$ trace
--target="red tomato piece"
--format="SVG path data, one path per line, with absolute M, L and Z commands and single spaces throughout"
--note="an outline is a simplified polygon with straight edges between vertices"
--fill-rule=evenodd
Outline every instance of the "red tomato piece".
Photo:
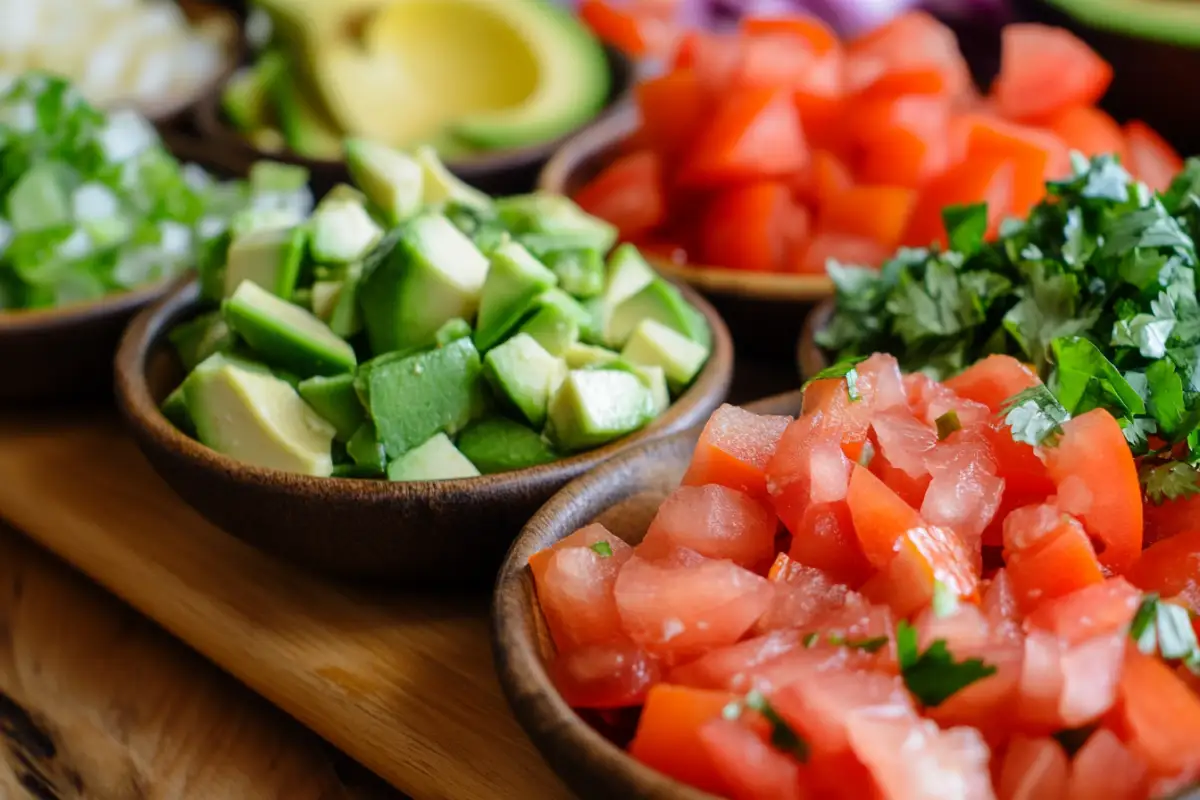
M 592 524 L 575 532 L 549 548 L 534 555 L 530 561 L 540 603 L 553 639 L 561 651 L 588 644 L 608 643 L 625 639 L 612 592 L 619 570 L 633 554 L 632 548 L 599 524 Z M 607 544 L 611 555 L 603 556 L 592 547 L 599 543 Z
M 1145 183 L 1153 190 L 1161 192 L 1166 190 L 1173 179 L 1183 168 L 1183 161 L 1175 149 L 1150 127 L 1141 121 L 1133 120 L 1126 124 L 1124 131 L 1129 151 L 1128 169 L 1133 175 Z
M 811 177 L 811 196 L 806 199 L 819 208 L 833 201 L 838 195 L 847 190 L 853 185 L 853 178 L 848 168 L 834 153 L 824 149 L 820 149 L 813 152 L 809 170 Z
M 976 730 L 962 727 L 942 730 L 932 721 L 903 717 L 860 714 L 853 716 L 848 726 L 848 734 L 852 748 L 874 777 L 879 797 L 888 800 L 990 800 L 994 798 L 989 770 L 989 749 Z
M 1090 541 L 1082 525 L 1052 505 L 1018 508 L 1004 520 L 1005 562 L 1014 593 L 1021 608 L 1026 612 L 1034 611 L 1043 601 L 1070 594 L 1087 586 L 1103 582 L 1104 576 Z
M 1145 765 L 1129 751 L 1123 743 L 1109 729 L 1101 728 L 1093 733 L 1075 755 L 1071 767 L 1067 790 L 1064 796 L 1069 800 L 1137 800 L 1144 796 Z
M 969 430 L 988 423 L 991 416 L 990 410 L 983 404 L 959 395 L 945 384 L 936 381 L 922 373 L 911 373 L 904 376 L 904 384 L 909 408 L 913 415 L 936 428 L 937 420 L 948 412 L 954 411 L 962 428 Z
M 926 465 L 932 478 L 920 508 L 921 517 L 931 525 L 950 528 L 955 531 L 974 558 L 979 558 L 983 532 L 995 517 L 1004 489 L 1004 481 L 996 475 L 996 464 L 985 441 L 954 436 L 936 447 L 926 459 Z
M 794 14 L 783 16 L 759 16 L 751 14 L 742 18 L 740 22 L 740 29 L 743 34 L 750 37 L 782 34 L 794 37 L 804 42 L 806 48 L 820 56 L 840 48 L 840 43 L 834 31 L 821 19 L 812 15 Z
M 1005 481 L 1004 493 L 992 524 L 984 533 L 984 544 L 1002 545 L 1002 524 L 1011 512 L 1024 506 L 1042 504 L 1055 493 L 1056 488 L 1043 462 L 1037 455 L 1033 447 L 1023 442 L 1014 441 L 1009 427 L 1000 420 L 995 420 L 979 429 L 988 444 L 997 465 L 997 475 Z
M 855 465 L 852 471 L 847 492 L 847 500 L 856 533 L 863 551 L 869 562 L 877 569 L 883 569 L 895 558 L 901 541 L 910 531 L 922 529 L 925 525 L 919 514 L 866 468 Z
M 1065 796 L 1069 772 L 1067 756 L 1060 745 L 1052 738 L 1029 738 L 1018 736 L 1011 740 L 1004 755 L 998 783 L 998 800 L 1059 800 Z
M 876 353 L 856 366 L 858 399 L 851 399 L 845 378 L 815 380 L 808 384 L 803 393 L 802 411 L 805 415 L 821 411 L 823 415 L 822 429 L 840 434 L 844 452 L 850 459 L 858 459 L 867 436 L 871 417 L 875 413 L 907 404 L 898 363 L 892 355 Z
M 658 154 L 644 149 L 617 158 L 575 194 L 574 200 L 582 209 L 615 225 L 624 239 L 635 238 L 650 231 L 662 223 L 666 217 L 666 202 L 663 192 L 662 164 Z
M 871 424 L 878 450 L 870 465 L 874 468 L 876 460 L 882 458 L 889 467 L 904 474 L 912 481 L 919 481 L 922 489 L 928 485 L 929 472 L 925 460 L 938 444 L 938 435 L 934 427 L 918 419 L 906 408 L 896 407 L 874 414 Z M 919 506 L 924 494 L 922 490 L 916 497 L 905 499 L 915 508 Z
M 886 80 L 896 92 L 908 91 L 925 74 L 932 69 L 941 73 L 945 93 L 954 98 L 967 93 L 971 86 L 970 73 L 953 31 L 924 11 L 907 11 L 866 35 L 851 42 L 848 50 L 847 83 L 849 92 L 862 92 Z
M 1162 540 L 1144 550 L 1125 575 L 1133 584 L 1145 590 L 1158 592 L 1163 597 L 1182 596 L 1196 613 L 1200 613 L 1200 522 L 1193 521 L 1194 529 Z
M 1001 114 L 1010 119 L 1025 120 L 1045 118 L 1060 110 L 1076 105 L 1093 106 L 1104 94 L 1112 80 L 1112 68 L 1085 43 L 1066 29 L 1034 23 L 1006 24 L 1001 33 L 1001 71 L 992 88 L 992 93 Z
M 807 274 L 825 274 L 828 262 L 834 260 L 841 264 L 871 267 L 878 267 L 892 255 L 892 251 L 875 241 L 860 237 L 842 234 L 821 232 L 812 237 L 807 246 L 800 249 L 791 266 L 791 271 Z
M 807 146 L 797 112 L 786 90 L 762 88 L 742 90 L 726 94 L 712 119 L 701 131 L 678 174 L 680 185 L 696 187 L 711 187 L 737 181 L 789 176 L 804 168 L 808 158 Z
M 780 553 L 769 574 L 769 580 L 777 587 L 770 609 L 755 623 L 755 630 L 761 632 L 802 627 L 820 614 L 840 608 L 845 605 L 851 593 L 846 585 L 837 582 L 820 570 L 792 560 L 787 554 Z
M 1200 529 L 1200 523 L 1196 523 L 1200 516 L 1200 494 L 1173 500 L 1167 500 L 1160 504 L 1146 502 L 1143 509 L 1144 527 L 1144 544 L 1151 546 L 1162 540 Z
M 933 598 L 936 585 L 940 584 L 957 597 L 973 602 L 978 598 L 977 558 L 971 554 L 956 533 L 950 529 L 933 526 L 911 528 L 898 541 L 896 555 L 886 567 L 862 587 L 863 594 L 874 602 L 885 603 L 899 616 L 907 617 L 929 605 Z
M 820 672 L 847 664 L 852 654 L 844 648 L 835 648 L 822 643 L 805 647 L 805 635 L 800 629 L 775 631 L 725 647 L 714 649 L 700 657 L 671 669 L 668 683 L 707 689 L 722 689 L 743 694 L 753 689 L 770 695 L 780 686 L 788 684 L 799 675 Z
M 699 733 L 701 748 L 729 789 L 729 796 L 734 800 L 802 800 L 808 795 L 801 787 L 801 769 L 796 761 L 768 744 L 762 737 L 743 724 L 723 719 L 716 719 L 703 724 Z
M 961 397 L 984 404 L 993 413 L 999 413 L 1008 399 L 1024 390 L 1042 384 L 1041 380 L 1031 369 L 1010 356 L 995 354 L 976 362 L 957 375 L 946 380 L 943 385 Z
M 1070 420 L 1063 425 L 1063 434 L 1054 446 L 1042 448 L 1048 473 L 1057 486 L 1060 509 L 1081 520 L 1089 534 L 1101 543 L 1097 548 L 1100 564 L 1117 574 L 1129 568 L 1138 557 L 1142 547 L 1142 494 L 1133 457 L 1116 420 L 1103 409 L 1095 409 Z
M 708 264 L 729 268 L 764 272 L 777 271 L 785 267 L 790 234 L 788 225 L 795 221 L 792 213 L 795 207 L 789 186 L 782 181 L 762 180 L 727 188 L 715 196 L 704 216 L 700 232 L 702 256 Z
M 1001 220 L 1010 213 L 1013 188 L 1013 166 L 1006 159 L 998 158 L 966 160 L 926 183 L 910 217 L 909 224 L 903 239 L 904 244 L 921 247 L 937 242 L 944 246 L 947 242 L 941 212 L 946 206 L 971 204 L 983 202 L 988 206 L 989 236 L 994 235 Z
M 636 552 L 641 558 L 652 559 L 668 557 L 675 548 L 688 548 L 708 558 L 727 559 L 746 567 L 760 566 L 772 558 L 778 521 L 771 509 L 743 492 L 716 484 L 702 486 L 681 486 L 664 500 Z
M 681 482 L 686 485 L 718 484 L 745 492 L 753 497 L 764 500 L 769 498 L 766 485 L 766 468 L 785 430 L 792 421 L 790 417 L 755 414 L 736 406 L 723 404 L 711 415 L 702 432 L 687 472 Z
M 720 773 L 704 751 L 700 735 L 702 727 L 711 720 L 720 719 L 723 709 L 738 698 L 731 693 L 676 686 L 660 683 L 650 689 L 640 715 L 636 734 L 629 747 L 630 754 L 643 763 L 671 777 L 705 791 L 724 794 L 728 789 Z
M 916 197 L 915 191 L 901 186 L 861 185 L 851 187 L 829 199 L 819 210 L 818 223 L 823 231 L 846 234 L 874 241 L 882 247 L 890 250 L 895 248 L 904 232 Z
M 630 642 L 616 642 L 605 644 L 591 644 L 557 654 L 549 669 L 551 679 L 565 701 L 573 708 L 620 708 L 640 705 L 644 701 L 649 688 L 660 680 L 659 664 L 643 650 Z
M 863 554 L 854 531 L 851 515 L 845 502 L 810 504 L 805 508 L 797 523 L 794 519 L 789 529 L 793 535 L 788 555 L 797 562 L 821 570 L 835 580 L 852 587 L 860 586 L 870 574 L 870 567 Z
M 741 63 L 742 55 L 742 44 L 739 37 L 702 31 L 693 30 L 686 33 L 677 47 L 673 64 L 674 69 L 692 69 L 708 95 L 716 97 L 730 89 Z
M 1088 586 L 1068 595 L 1045 602 L 1032 614 L 1027 617 L 1029 624 L 1053 632 L 1070 646 L 1098 636 L 1115 635 L 1124 636 L 1140 602 L 1141 593 L 1121 577 L 1107 579 L 1102 583 Z
M 946 97 L 914 95 L 897 98 L 862 102 L 849 116 L 847 125 L 859 152 L 857 174 L 866 183 L 890 184 L 918 188 L 951 165 L 950 132 L 950 102 Z
M 1078 151 L 1089 157 L 1104 154 L 1115 154 L 1128 169 L 1130 162 L 1125 136 L 1117 122 L 1103 110 L 1089 106 L 1074 106 L 1057 113 L 1048 121 L 1046 127 L 1057 136 L 1070 149 Z
M 666 159 L 672 159 L 683 151 L 709 108 L 710 98 L 693 69 L 681 69 L 642 81 L 635 88 L 635 95 L 641 119 L 640 135 L 645 143 Z
M 1067 148 L 1055 135 L 1044 130 L 1006 121 L 977 116 L 968 136 L 967 161 L 1001 159 L 1010 162 L 1013 170 L 1013 185 L 1010 210 L 1013 215 L 1024 217 L 1045 195 L 1046 180 L 1065 177 L 1069 173 L 1070 167 Z
M 581 19 L 600 39 L 618 49 L 633 56 L 645 56 L 655 51 L 655 45 L 661 43 L 650 26 L 631 11 L 618 7 L 605 0 L 582 0 L 579 6 L 578 13 Z
M 1128 647 L 1119 688 L 1120 699 L 1118 714 L 1123 736 L 1131 748 L 1154 772 L 1166 776 L 1190 772 L 1194 778 L 1200 768 L 1200 750 L 1195 746 L 1200 740 L 1200 697 L 1193 693 L 1160 659 L 1142 654 L 1134 647 Z
M 920 473 L 912 475 L 903 469 L 892 464 L 885 454 L 877 450 L 871 459 L 868 469 L 878 477 L 906 503 L 915 508 L 919 508 L 923 500 L 931 479 L 922 462 Z
M 831 503 L 844 499 L 850 471 L 850 464 L 841 447 L 841 442 L 836 432 L 830 430 L 823 412 L 802 415 L 785 430 L 766 468 L 767 485 L 777 513 L 790 530 L 798 530 L 800 516 L 811 503 Z

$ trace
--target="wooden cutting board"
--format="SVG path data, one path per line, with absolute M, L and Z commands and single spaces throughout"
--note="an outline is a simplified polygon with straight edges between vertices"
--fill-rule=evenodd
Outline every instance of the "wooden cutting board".
M 263 555 L 210 525 L 175 496 L 150 468 L 111 412 L 0 415 L 0 516 L 82 571 L 338 747 L 417 800 L 432 798 L 551 798 L 568 796 L 510 715 L 493 673 L 485 596 L 453 598 L 360 591 L 331 584 Z

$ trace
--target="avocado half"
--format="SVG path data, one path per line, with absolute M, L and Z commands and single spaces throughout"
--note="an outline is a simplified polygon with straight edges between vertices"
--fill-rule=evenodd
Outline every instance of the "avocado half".
M 294 24 L 282 26 L 306 64 L 310 80 L 337 129 L 397 146 L 451 139 L 483 151 L 532 145 L 558 138 L 592 118 L 605 104 L 610 90 L 609 65 L 601 45 L 569 12 L 547 0 L 269 0 L 266 4 L 275 15 L 293 16 Z

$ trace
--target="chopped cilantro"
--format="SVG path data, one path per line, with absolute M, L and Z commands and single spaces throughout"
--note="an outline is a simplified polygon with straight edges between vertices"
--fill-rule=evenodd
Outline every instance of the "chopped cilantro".
M 1036 446 L 1045 442 L 1052 444 L 1062 432 L 1061 425 L 1071 417 L 1047 387 L 1040 385 L 1022 391 L 1008 400 L 1002 410 L 1005 423 L 1010 429 L 1014 440 Z
M 607 558 L 612 556 L 613 552 L 610 544 L 606 541 L 598 541 L 589 546 L 590 548 L 602 558 Z
M 854 639 L 843 639 L 840 643 L 841 646 L 861 650 L 868 653 L 875 653 L 884 647 L 888 644 L 889 638 L 885 635 L 874 637 L 870 637 Z
M 852 402 L 860 400 L 861 396 L 858 387 L 858 375 L 857 370 L 852 368 L 845 373 L 845 379 L 848 397 Z
M 863 446 L 857 461 L 859 465 L 865 467 L 869 466 L 875 454 L 875 448 L 869 439 L 863 443 Z
M 808 633 L 802 639 L 803 647 L 810 648 L 816 644 L 819 639 L 819 634 L 815 632 Z
M 1140 478 L 1147 498 L 1154 504 L 1160 504 L 1166 501 L 1184 498 L 1200 493 L 1200 471 L 1193 465 L 1183 462 L 1166 462 L 1158 464 L 1144 464 L 1140 471 Z
M 1144 596 L 1130 626 L 1129 634 L 1140 651 L 1148 655 L 1158 654 L 1166 661 L 1180 661 L 1194 672 L 1200 673 L 1200 650 L 1188 610 L 1176 604 L 1162 601 L 1156 593 L 1149 593 Z
M 956 411 L 951 409 L 940 416 L 935 420 L 939 441 L 944 440 L 956 431 L 960 430 L 962 426 Z
M 930 644 L 924 651 L 920 650 L 917 630 L 905 621 L 901 621 L 897 627 L 896 637 L 898 658 L 902 676 L 909 691 L 926 707 L 936 707 L 964 688 L 995 673 L 996 668 L 975 657 L 958 662 L 949 651 L 945 640 L 939 639 Z
M 808 746 L 802 737 L 776 712 L 762 693 L 752 689 L 742 700 L 729 703 L 722 711 L 722 716 L 729 720 L 738 720 L 746 708 L 761 714 L 771 727 L 770 741 L 774 748 L 790 755 L 803 763 L 808 757 Z

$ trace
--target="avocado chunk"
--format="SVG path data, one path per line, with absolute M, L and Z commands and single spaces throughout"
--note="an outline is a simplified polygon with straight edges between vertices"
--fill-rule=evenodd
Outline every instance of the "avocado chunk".
M 423 185 L 423 205 L 436 206 L 451 203 L 483 210 L 490 210 L 493 202 L 489 196 L 462 181 L 447 169 L 434 149 L 426 144 L 415 149 L 413 158 L 422 167 Z
M 356 263 L 347 266 L 338 291 L 336 301 L 332 308 L 328 322 L 331 330 L 341 338 L 347 339 L 357 334 L 363 326 L 358 299 L 358 288 L 362 278 L 362 264 Z
M 550 445 L 539 433 L 520 423 L 505 417 L 489 417 L 470 424 L 458 437 L 457 445 L 460 452 L 470 460 L 482 474 L 492 474 L 527 468 L 556 461 L 559 456 Z
M 326 197 L 317 207 L 310 221 L 311 231 L 310 250 L 315 261 L 327 264 L 344 264 L 361 260 L 382 236 L 382 231 L 372 218 L 362 203 L 347 199 L 331 199 Z
M 389 224 L 394 225 L 414 215 L 421 207 L 423 195 L 423 169 L 421 165 L 405 154 L 378 143 L 365 140 L 352 138 L 345 141 L 344 146 L 347 167 L 355 183 L 382 214 Z
M 233 348 L 237 339 L 218 310 L 201 315 L 172 329 L 169 334 L 169 338 L 179 358 L 184 371 L 189 372 L 214 353 L 227 351 Z
M 273 83 L 273 96 L 280 129 L 289 149 L 297 155 L 320 160 L 336 160 L 341 152 L 341 138 L 335 126 L 320 109 L 312 104 L 307 93 L 290 76 L 281 75 Z
M 620 354 L 609 349 L 597 346 L 578 343 L 570 346 L 565 354 L 566 363 L 570 369 L 577 369 L 609 365 L 620 359 Z
M 1191 48 L 1200 46 L 1200 9 L 1193 3 L 1182 0 L 1167 0 L 1163 2 L 1145 3 L 1134 0 L 1048 0 L 1050 5 L 1067 14 L 1088 27 L 1116 33 L 1124 37 L 1131 37 Z M 1135 42 L 1129 42 L 1126 46 L 1135 47 Z
M 225 296 L 231 296 L 243 281 L 250 281 L 286 300 L 291 298 L 296 287 L 307 240 L 307 232 L 303 226 L 290 227 L 270 227 L 253 229 L 235 236 L 229 246 L 224 278 Z
M 493 209 L 482 209 L 451 201 L 444 206 L 442 213 L 485 254 L 489 254 L 501 244 L 509 240 L 512 237 L 496 217 Z
M 500 220 L 518 239 L 530 234 L 569 236 L 577 247 L 584 247 L 601 252 L 608 252 L 617 239 L 617 230 L 611 224 L 588 214 L 568 198 L 543 192 L 500 198 L 493 202 Z
M 655 273 L 636 248 L 629 244 L 621 244 L 609 257 L 605 286 L 597 308 L 601 332 L 609 330 L 611 317 L 617 307 L 627 299 L 635 295 L 657 278 Z
M 707 345 L 709 338 L 707 323 L 684 299 L 678 289 L 661 278 L 654 278 L 639 291 L 617 304 L 608 318 L 604 337 L 611 347 L 622 347 L 640 322 L 646 319 L 653 319 L 674 330 L 703 346 Z
M 307 290 L 310 309 L 317 318 L 328 324 L 338 301 L 343 284 L 341 280 L 319 280 L 314 282 L 309 290 Z M 299 305 L 304 305 L 300 300 L 304 291 L 298 288 L 292 300 Z
M 604 369 L 589 370 L 571 370 L 554 396 L 549 406 L 547 432 L 552 441 L 565 451 L 577 451 L 592 448 L 626 435 L 642 427 L 654 417 L 652 396 L 639 377 L 628 371 Z
M 600 252 L 592 249 L 565 249 L 551 251 L 542 256 L 543 262 L 556 276 L 562 289 L 578 299 L 586 299 L 598 296 L 603 292 L 605 280 L 604 260 Z
M 172 391 L 162 402 L 161 409 L 164 416 L 180 431 L 189 436 L 195 437 L 196 433 L 195 427 L 188 409 L 184 391 L 182 385 Z
M 445 433 L 437 433 L 427 441 L 410 450 L 389 464 L 386 475 L 390 481 L 428 481 L 478 477 L 481 472 L 455 446 Z
M 366 375 L 366 405 L 389 458 L 394 459 L 440 432 L 452 435 L 464 428 L 481 411 L 483 385 L 480 378 L 481 364 L 478 352 L 469 338 L 459 338 L 443 347 L 376 364 Z
M 564 361 L 551 355 L 528 334 L 518 334 L 487 353 L 483 361 L 484 373 L 498 396 L 507 400 L 534 428 L 541 428 L 545 421 L 549 399 L 567 371 Z
M 377 477 L 385 474 L 387 465 L 387 457 L 383 445 L 379 442 L 376 428 L 372 422 L 366 420 L 346 443 L 346 451 L 358 469 L 356 471 L 358 477 Z
M 251 281 L 245 280 L 221 306 L 227 323 L 266 363 L 291 371 L 302 378 L 317 375 L 334 375 L 355 369 L 356 358 L 353 348 L 308 311 L 270 293 Z
M 458 339 L 470 337 L 472 334 L 471 326 L 464 320 L 460 318 L 455 318 L 447 321 L 435 334 L 435 345 L 438 347 L 443 347 Z
M 575 322 L 579 329 L 581 341 L 596 337 L 596 329 L 595 318 L 592 312 L 584 305 L 559 288 L 555 287 L 547 290 L 540 295 L 533 304 L 530 310 L 531 316 L 538 313 L 547 308 L 554 308 L 563 315 Z
M 432 343 L 435 331 L 452 318 L 474 319 L 488 270 L 488 261 L 458 229 L 440 214 L 425 213 L 415 217 L 373 251 L 365 266 L 366 275 L 359 296 L 366 330 L 374 353 L 384 353 L 414 345 L 424 346 Z
M 236 362 L 216 355 L 198 366 L 184 383 L 184 397 L 200 441 L 210 448 L 250 465 L 315 476 L 331 476 L 333 468 L 331 450 L 335 429 L 311 409 L 290 384 L 263 371 L 247 368 Z
M 652 366 L 632 365 L 634 373 L 650 391 L 655 416 L 662 415 L 669 407 L 671 402 L 669 386 L 664 369 L 660 366 Z
M 499 343 L 520 320 L 540 294 L 555 285 L 556 277 L 522 246 L 513 240 L 500 245 L 491 255 L 490 264 L 481 293 L 475 339 L 478 348 L 484 352 Z
M 348 442 L 366 420 L 366 413 L 354 389 L 353 376 L 350 372 L 334 376 L 317 376 L 301 381 L 297 388 L 302 398 L 324 419 L 334 426 L 337 438 L 343 442 Z
M 517 332 L 530 335 L 545 349 L 552 355 L 563 358 L 578 341 L 580 332 L 577 318 L 557 305 L 543 305 L 520 326 Z
M 647 319 L 638 324 L 621 353 L 622 358 L 633 364 L 645 366 L 657 366 L 663 369 L 672 391 L 677 393 L 689 385 L 700 371 L 709 356 L 708 350 L 674 330 L 653 319 Z

